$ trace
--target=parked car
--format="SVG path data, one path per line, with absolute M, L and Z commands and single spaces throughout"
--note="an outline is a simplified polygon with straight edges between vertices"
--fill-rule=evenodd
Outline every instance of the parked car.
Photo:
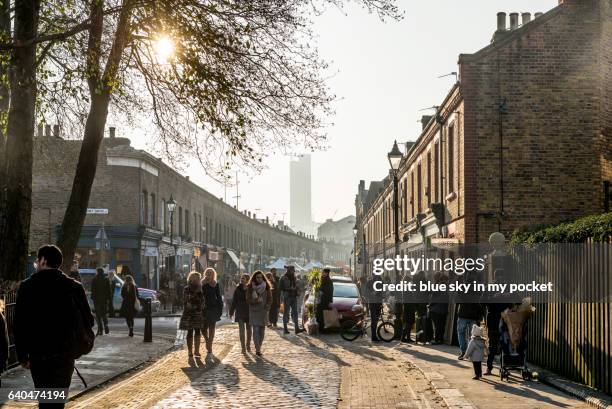
M 336 275 L 331 275 L 330 277 L 333 282 L 339 282 L 352 283 L 353 281 L 353 280 L 350 276 Z
M 332 277 L 334 289 L 332 308 L 338 311 L 339 315 L 340 324 L 347 320 L 356 320 L 356 317 L 363 313 L 363 306 L 361 297 L 357 285 L 351 282 L 341 281 L 334 281 Z M 314 305 L 314 294 L 311 289 L 305 293 L 305 300 L 302 307 L 302 319 L 304 323 L 308 321 L 308 305 Z
M 83 286 L 84 286 L 90 306 L 93 311 L 93 301 L 91 298 L 91 283 L 96 272 L 96 269 L 79 269 Z M 123 279 L 116 274 L 113 278 L 113 299 L 112 304 L 115 311 L 119 311 L 122 302 L 121 289 L 124 283 Z M 151 299 L 152 312 L 158 312 L 161 306 L 161 302 L 158 299 L 157 291 L 150 289 L 142 288 L 138 288 L 138 294 L 141 299 Z M 144 313 L 142 304 L 138 313 Z

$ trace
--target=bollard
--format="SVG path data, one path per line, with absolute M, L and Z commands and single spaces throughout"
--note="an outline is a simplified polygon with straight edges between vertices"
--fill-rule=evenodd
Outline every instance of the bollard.
M 151 300 L 152 299 L 148 298 L 144 300 L 145 323 L 144 332 L 144 338 L 143 342 L 152 342 L 152 315 Z

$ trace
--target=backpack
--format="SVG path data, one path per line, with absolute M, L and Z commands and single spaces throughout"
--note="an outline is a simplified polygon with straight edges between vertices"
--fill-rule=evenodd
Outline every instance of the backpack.
M 76 294 L 73 292 L 71 295 L 71 309 L 73 326 L 69 341 L 70 343 L 68 351 L 70 356 L 75 360 L 91 352 L 94 345 L 95 335 L 93 331 L 93 327 L 89 323 L 88 316 L 91 316 L 91 311 L 89 305 L 83 306 Z

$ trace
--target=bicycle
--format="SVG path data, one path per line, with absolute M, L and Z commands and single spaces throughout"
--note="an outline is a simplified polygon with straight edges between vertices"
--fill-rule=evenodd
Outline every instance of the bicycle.
M 341 337 L 348 341 L 353 341 L 360 337 L 366 336 L 370 327 L 371 329 L 371 321 L 363 314 L 359 316 L 358 321 L 348 320 L 343 322 L 341 326 Z M 386 319 L 382 313 L 376 331 L 377 337 L 385 342 L 390 342 L 395 338 L 395 334 L 393 322 L 389 319 Z

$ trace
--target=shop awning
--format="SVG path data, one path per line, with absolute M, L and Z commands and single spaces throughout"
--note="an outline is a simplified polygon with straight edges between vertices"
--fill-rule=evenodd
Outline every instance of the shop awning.
M 226 250 L 226 252 L 230 257 L 231 259 L 238 268 L 240 270 L 245 270 L 245 268 L 244 266 L 240 261 L 235 253 L 231 250 Z

